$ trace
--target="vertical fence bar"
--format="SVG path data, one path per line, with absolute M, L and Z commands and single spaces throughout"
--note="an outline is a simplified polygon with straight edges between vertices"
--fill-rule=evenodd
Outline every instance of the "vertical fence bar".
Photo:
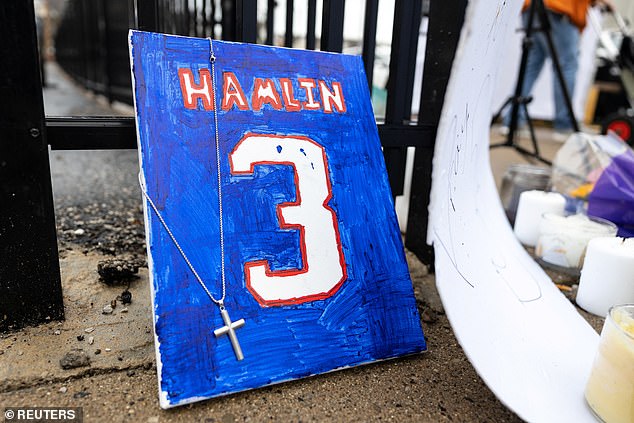
M 362 56 L 363 58 L 366 75 L 370 92 L 372 91 L 373 72 L 375 55 L 376 43 L 377 20 L 378 16 L 378 0 L 367 0 L 365 8 L 364 31 Z
M 159 17 L 158 13 L 159 9 L 159 0 L 136 0 L 136 7 L 137 29 L 145 31 L 158 31 Z
M 417 38 L 420 21 L 421 5 L 420 0 L 397 0 L 395 6 L 389 77 L 388 81 L 385 124 L 395 124 L 400 125 L 411 119 L 411 106 L 412 96 L 411 89 L 415 72 L 414 66 L 417 49 L 417 43 L 411 44 L 412 37 L 410 33 L 415 32 Z M 384 155 L 393 196 L 401 195 L 403 191 L 406 156 L 406 148 L 402 147 L 384 148 Z
M 257 0 L 237 0 L 236 9 L 236 41 L 239 41 L 249 43 L 256 43 L 257 39 Z
M 316 18 L 316 0 L 308 0 L 307 21 L 306 44 L 306 49 L 313 50 L 315 49 L 315 40 Z
M 216 22 L 217 24 L 216 17 L 216 0 L 210 0 L 210 27 L 211 25 L 210 37 L 214 38 L 215 40 L 216 36 Z
M 88 15 L 86 9 L 90 6 L 86 3 L 82 2 L 78 2 L 77 5 L 79 9 L 80 17 L 78 40 L 81 40 L 79 50 L 80 52 L 81 68 L 79 73 L 80 81 L 85 84 L 90 70 L 88 35 L 86 29 L 88 25 L 86 21 Z
M 0 330 L 4 330 L 47 321 L 63 319 L 64 314 L 49 162 L 45 128 L 45 122 L 38 56 L 34 10 L 32 1 L 1 1 L 0 6 L 0 38 L 3 43 L 3 53 L 0 57 L 0 160 L 0 270 Z
M 201 36 L 206 38 L 208 33 L 207 29 L 208 25 L 207 10 L 207 0 L 203 0 L 202 2 L 201 9 L 201 21 L 202 31 Z
M 164 27 L 161 28 L 162 31 L 173 34 L 176 33 L 176 0 L 164 0 L 168 3 L 166 8 L 168 12 L 164 17 L 163 23 Z
M 179 35 L 183 35 L 188 36 L 191 34 L 191 24 L 190 15 L 191 15 L 189 7 L 189 0 L 182 0 L 181 3 L 182 22 L 183 22 L 181 30 L 179 31 Z
M 269 45 L 273 45 L 274 41 L 274 18 L 275 12 L 276 0 L 267 0 L 267 9 L 266 32 L 266 37 L 265 44 Z
M 105 0 L 98 0 L 99 16 L 99 22 L 100 37 L 102 44 L 106 48 L 99 48 L 98 50 L 101 56 L 101 66 L 103 74 L 104 92 L 105 96 L 109 99 L 107 100 L 112 103 L 113 99 L 111 85 L 111 70 L 109 54 L 110 53 L 109 42 L 109 35 L 108 20 L 107 5 Z
M 455 2 L 430 2 L 429 22 L 427 34 L 427 43 L 423 75 L 423 79 L 418 120 L 418 125 L 432 125 L 437 128 L 444 102 L 444 96 L 449 78 L 452 65 L 464 18 L 467 0 L 460 0 Z M 431 184 L 433 149 L 421 149 L 417 148 L 415 154 L 413 175 L 405 245 L 411 251 L 425 264 L 432 266 L 434 258 L 433 250 L 426 242 L 428 226 L 428 209 Z
M 193 3 L 192 26 L 193 24 L 193 35 L 196 37 L 200 37 L 199 25 L 198 24 L 199 20 L 198 5 L 198 0 L 194 0 Z
M 293 22 L 294 4 L 294 0 L 287 0 L 286 6 L 286 23 L 285 36 L 284 47 L 293 47 Z
M 237 13 L 237 7 L 236 3 L 239 2 L 241 3 L 241 0 L 221 0 L 222 26 L 222 40 L 235 41 L 237 40 L 237 19 L 242 19 Z
M 324 0 L 323 5 L 322 22 L 321 43 L 320 48 L 322 51 L 341 52 L 343 45 L 343 18 L 345 7 L 345 0 Z

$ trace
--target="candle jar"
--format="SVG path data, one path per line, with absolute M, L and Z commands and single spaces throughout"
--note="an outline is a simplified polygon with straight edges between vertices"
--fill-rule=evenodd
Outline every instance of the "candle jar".
M 634 303 L 634 238 L 600 237 L 591 240 L 588 245 L 579 281 L 579 285 L 576 297 L 576 303 L 585 310 L 599 316 L 605 316 L 611 306 L 626 303 Z
M 598 350 L 595 357 L 591 373 L 585 389 L 585 398 L 591 409 L 605 423 L 634 423 L 634 304 L 613 306 L 608 313 L 602 330 Z
M 532 190 L 521 193 L 519 200 L 516 218 L 513 229 L 516 236 L 523 245 L 531 247 L 535 247 L 539 236 L 539 225 L 541 217 L 544 213 L 564 214 L 565 199 L 561 194 L 553 192 L 547 192 Z
M 536 247 L 535 253 L 541 262 L 561 270 L 578 275 L 580 269 L 582 265 L 587 246 L 590 240 L 599 237 L 616 237 L 618 227 L 611 222 L 600 218 L 590 217 L 580 214 L 569 216 L 562 216 L 551 213 L 543 213 L 539 227 L 539 236 Z
M 515 164 L 510 166 L 505 173 L 502 180 L 500 190 L 500 197 L 509 222 L 513 225 L 515 221 L 519 199 L 522 192 L 533 190 L 540 190 L 544 191 L 549 187 L 551 175 L 550 169 L 526 164 Z

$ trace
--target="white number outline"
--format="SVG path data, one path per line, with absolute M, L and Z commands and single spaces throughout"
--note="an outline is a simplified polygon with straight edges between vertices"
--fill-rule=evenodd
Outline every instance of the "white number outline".
M 293 168 L 296 193 L 296 198 L 294 202 L 280 203 L 275 207 L 280 229 L 297 229 L 301 235 L 299 241 L 303 267 L 299 269 L 288 269 L 272 271 L 267 260 L 257 260 L 244 263 L 244 269 L 247 288 L 261 306 L 276 306 L 293 305 L 326 299 L 334 295 L 340 288 L 347 278 L 347 269 L 340 236 L 336 212 L 328 204 L 332 197 L 332 187 L 329 175 L 328 161 L 324 147 L 306 136 L 292 135 L 274 135 L 268 134 L 246 133 L 236 145 L 229 156 L 230 162 L 230 170 L 232 175 L 254 175 L 255 165 L 289 166 Z M 252 272 L 258 268 L 263 268 L 266 278 L 292 278 L 298 275 L 307 274 L 310 270 L 306 242 L 306 226 L 300 222 L 292 223 L 286 223 L 282 210 L 302 206 L 301 187 L 297 166 L 296 162 L 285 160 L 248 160 L 248 169 L 244 168 L 237 169 L 234 158 L 239 149 L 251 141 L 264 138 L 304 143 L 308 143 L 320 149 L 324 173 L 324 177 L 327 193 L 320 206 L 330 214 L 341 274 L 339 279 L 330 283 L 330 288 L 325 291 L 289 298 L 265 298 L 253 285 L 251 278 Z M 311 195 L 310 192 L 304 194 Z

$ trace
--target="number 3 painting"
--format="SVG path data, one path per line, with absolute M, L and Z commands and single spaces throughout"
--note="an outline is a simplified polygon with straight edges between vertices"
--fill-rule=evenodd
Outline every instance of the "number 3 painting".
M 396 218 L 361 59 L 355 56 L 278 48 L 132 31 L 130 37 L 141 172 L 139 176 L 144 201 L 161 406 L 166 408 L 195 401 L 425 350 L 425 343 Z

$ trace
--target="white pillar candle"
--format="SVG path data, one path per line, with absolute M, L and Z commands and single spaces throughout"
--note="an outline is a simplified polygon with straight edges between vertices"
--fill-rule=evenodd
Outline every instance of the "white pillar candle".
M 614 304 L 634 303 L 634 238 L 605 237 L 607 238 L 595 238 L 589 242 L 581 273 L 576 301 L 579 306 L 595 315 L 604 316 Z
M 535 252 L 536 256 L 548 263 L 566 268 L 580 269 L 588 243 L 591 239 L 599 237 L 615 237 L 617 233 L 617 226 L 611 222 L 603 219 L 593 218 L 580 214 L 569 216 L 561 216 L 546 212 L 542 217 L 539 229 L 539 236 Z
M 592 410 L 605 422 L 611 422 L 634 423 L 634 304 L 613 307 L 607 316 L 602 330 L 598 350 L 595 357 L 591 373 L 585 389 L 585 397 Z
M 532 190 L 523 192 L 520 196 L 514 228 L 514 232 L 522 244 L 533 247 L 535 246 L 539 235 L 539 225 L 541 220 L 541 216 L 545 213 L 552 213 L 560 215 L 564 215 L 565 199 L 561 194 L 557 193 Z

